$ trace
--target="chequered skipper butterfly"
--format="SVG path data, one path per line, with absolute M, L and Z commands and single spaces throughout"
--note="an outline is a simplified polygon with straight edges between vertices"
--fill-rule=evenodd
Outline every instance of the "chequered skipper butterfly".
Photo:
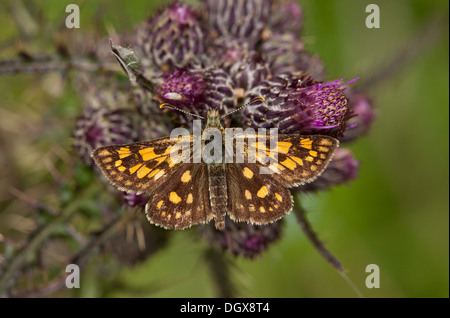
M 190 160 L 175 163 L 170 156 L 173 147 L 177 147 L 180 140 L 172 140 L 168 137 L 158 139 L 151 141 L 101 147 L 93 151 L 92 156 L 97 165 L 113 185 L 123 191 L 147 194 L 150 198 L 145 209 L 147 217 L 150 222 L 168 229 L 184 229 L 200 223 L 208 223 L 214 218 L 216 229 L 225 229 L 225 215 L 236 221 L 257 224 L 266 224 L 276 221 L 291 211 L 293 204 L 292 196 L 287 188 L 296 186 L 313 181 L 324 171 L 334 154 L 339 141 L 329 136 L 317 135 L 310 136 L 287 134 L 279 134 L 275 149 L 278 159 L 275 163 L 263 163 L 259 160 L 255 162 L 234 163 L 194 163 Z M 223 129 L 218 110 L 208 110 L 206 128 L 217 128 L 223 133 Z M 271 150 L 260 143 L 247 142 L 244 149 L 245 154 L 253 150 L 267 152 Z M 263 166 L 271 170 L 273 174 L 260 174 L 260 170 Z M 191 149 L 193 148 L 193 135 L 185 139 Z M 256 138 L 270 138 L 260 135 Z

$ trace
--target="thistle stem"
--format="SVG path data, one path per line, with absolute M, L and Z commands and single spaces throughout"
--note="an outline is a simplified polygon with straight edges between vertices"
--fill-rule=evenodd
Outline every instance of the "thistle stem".
M 311 226 L 306 217 L 306 212 L 301 203 L 298 195 L 294 197 L 294 208 L 293 210 L 298 221 L 307 237 L 313 245 L 318 252 L 332 265 L 338 272 L 343 273 L 343 268 L 341 262 L 324 246 L 323 242 L 319 240 L 316 233 L 313 230 Z
M 102 71 L 111 72 L 118 72 L 120 68 L 113 62 L 98 62 L 87 60 L 89 59 L 72 57 L 66 58 L 59 55 L 54 55 L 52 56 L 30 56 L 27 58 L 23 58 L 19 57 L 14 59 L 0 60 L 0 75 L 5 74 L 34 73 L 62 72 L 66 72 L 73 69 L 75 70 L 87 72 L 98 72 Z
M 223 253 L 217 250 L 210 246 L 205 252 L 205 258 L 210 268 L 211 276 L 214 282 L 216 289 L 217 293 L 217 297 L 226 298 L 234 297 L 235 293 L 235 287 L 231 281 L 230 272 L 230 261 L 225 257 L 224 257 Z

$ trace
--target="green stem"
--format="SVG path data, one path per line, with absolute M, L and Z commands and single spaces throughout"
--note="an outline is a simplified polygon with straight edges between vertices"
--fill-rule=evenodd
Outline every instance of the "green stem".
M 223 253 L 211 247 L 205 251 L 205 258 L 210 269 L 212 278 L 217 292 L 217 296 L 221 298 L 227 298 L 234 297 L 235 293 L 235 287 L 232 282 L 230 272 L 230 261 L 225 257 L 224 257 Z
M 343 273 L 343 268 L 341 262 L 332 254 L 328 250 L 324 245 L 319 239 L 306 218 L 306 212 L 301 203 L 298 195 L 294 195 L 294 208 L 293 210 L 296 216 L 298 221 L 307 237 L 313 245 L 318 252 L 332 265 L 338 272 Z

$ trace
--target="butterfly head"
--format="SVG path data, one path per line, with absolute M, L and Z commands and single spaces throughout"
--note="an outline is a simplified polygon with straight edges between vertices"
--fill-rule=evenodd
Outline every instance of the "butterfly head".
M 212 109 L 207 112 L 207 115 L 205 128 L 221 128 L 222 126 L 221 121 L 221 117 L 218 110 L 214 109 Z

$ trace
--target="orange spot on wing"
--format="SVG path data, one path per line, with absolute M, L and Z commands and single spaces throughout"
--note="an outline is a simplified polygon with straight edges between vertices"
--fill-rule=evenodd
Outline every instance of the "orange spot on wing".
M 117 152 L 119 156 L 120 159 L 122 159 L 131 155 L 131 151 L 130 150 L 128 147 L 121 147 Z
M 261 198 L 262 198 L 266 197 L 269 192 L 266 186 L 262 186 L 258 192 L 257 191 L 257 196 Z
M 129 169 L 130 173 L 131 174 L 135 173 L 142 165 L 143 164 L 138 164 L 134 166 Z
M 143 166 L 137 171 L 137 175 L 140 179 L 146 176 L 151 170 L 151 169 L 147 167 L 145 165 Z
M 144 161 L 148 161 L 153 159 L 157 156 L 154 151 L 154 148 L 145 148 L 140 150 L 139 149 L 139 153 Z
M 277 142 L 277 146 L 276 151 L 281 152 L 279 153 L 287 154 L 289 150 L 292 145 L 292 143 L 288 142 Z
M 288 157 L 285 161 L 281 162 L 280 163 L 284 166 L 291 170 L 294 170 L 296 166 L 296 163 L 290 159 Z
M 303 160 L 300 158 L 293 156 L 289 157 L 298 164 L 301 165 L 303 165 Z
M 300 141 L 300 146 L 307 149 L 311 149 L 312 147 L 312 140 L 308 138 L 302 138 Z

